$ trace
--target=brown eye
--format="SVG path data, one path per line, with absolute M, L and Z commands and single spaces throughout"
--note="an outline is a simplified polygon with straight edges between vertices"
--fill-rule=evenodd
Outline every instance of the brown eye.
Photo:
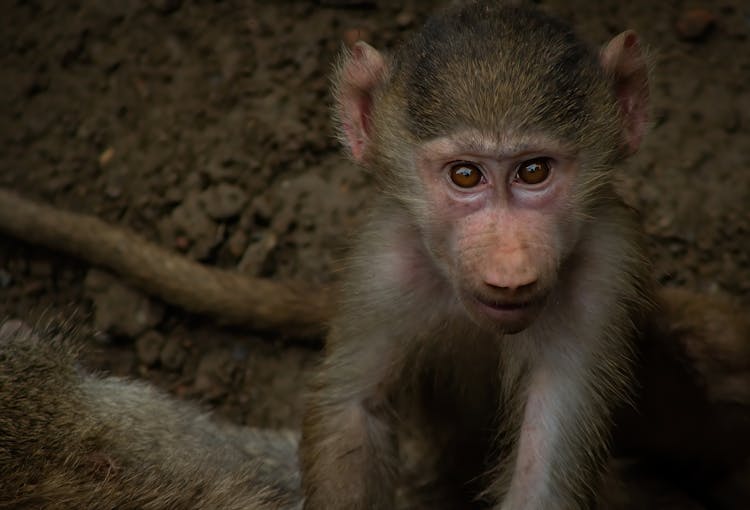
M 548 158 L 538 158 L 523 162 L 518 168 L 516 175 L 516 178 L 526 184 L 533 185 L 538 184 L 547 179 L 550 173 L 550 162 Z
M 477 186 L 482 181 L 482 173 L 478 166 L 471 163 L 455 163 L 450 169 L 450 177 L 453 183 L 462 188 L 469 188 Z

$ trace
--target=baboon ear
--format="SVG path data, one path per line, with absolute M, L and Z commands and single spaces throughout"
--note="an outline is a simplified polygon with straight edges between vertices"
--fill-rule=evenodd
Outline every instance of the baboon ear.
M 371 112 L 374 92 L 385 78 L 386 65 L 383 56 L 375 49 L 363 41 L 357 41 L 352 48 L 344 54 L 335 79 L 336 113 L 342 140 L 349 149 L 354 161 L 362 162 L 369 148 L 371 129 Z
M 649 99 L 648 66 L 645 56 L 642 51 L 638 36 L 632 29 L 615 36 L 601 51 L 601 64 L 613 81 L 613 89 L 616 95 L 624 123 L 623 130 L 623 144 L 627 153 L 633 153 L 638 149 L 646 130 L 649 117 Z

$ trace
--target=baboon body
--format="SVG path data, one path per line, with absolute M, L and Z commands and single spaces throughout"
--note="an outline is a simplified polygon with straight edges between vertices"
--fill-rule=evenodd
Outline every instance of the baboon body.
M 218 423 L 192 405 L 172 399 L 148 384 L 109 377 L 99 377 L 82 371 L 76 364 L 75 349 L 71 341 L 36 333 L 14 320 L 0 327 L 0 508 L 69 509 L 239 509 L 276 510 L 296 508 L 299 504 L 296 436 L 292 432 L 255 430 Z
M 598 53 L 581 42 L 566 25 L 536 10 L 481 0 L 450 8 L 432 17 L 421 30 L 388 57 L 360 41 L 342 60 L 335 84 L 341 136 L 353 159 L 374 175 L 380 195 L 355 245 L 304 422 L 301 452 L 306 509 L 393 509 L 402 470 L 399 453 L 413 440 L 424 445 L 426 466 L 413 471 L 418 486 L 446 508 L 487 507 L 509 510 L 589 508 L 593 504 L 605 464 L 613 409 L 625 401 L 631 388 L 635 338 L 650 307 L 652 290 L 644 238 L 637 215 L 615 194 L 612 175 L 627 155 L 637 149 L 646 126 L 648 96 L 647 67 L 636 35 L 631 30 L 616 37 Z

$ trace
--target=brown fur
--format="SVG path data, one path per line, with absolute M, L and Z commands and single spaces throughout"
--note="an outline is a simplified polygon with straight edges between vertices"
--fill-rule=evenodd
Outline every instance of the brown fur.
M 102 378 L 84 373 L 75 365 L 75 350 L 68 341 L 38 335 L 15 320 L 0 327 L 0 508 L 68 509 L 241 509 L 276 510 L 294 508 L 299 503 L 295 437 L 290 433 L 244 429 L 215 422 L 192 406 L 172 399 L 146 384 L 111 378 Z
M 645 81 L 645 66 L 634 34 L 615 39 L 601 55 L 582 44 L 565 25 L 536 11 L 480 1 L 440 13 L 389 58 L 360 42 L 341 62 L 336 89 L 341 132 L 353 158 L 377 177 L 381 196 L 355 246 L 305 420 L 301 455 L 307 509 L 391 509 L 402 477 L 414 478 L 431 498 L 426 507 L 464 508 L 472 504 L 504 508 L 583 508 L 591 504 L 606 455 L 612 409 L 629 394 L 634 336 L 651 302 L 649 264 L 643 259 L 644 241 L 637 218 L 614 193 L 610 175 L 644 130 L 646 83 L 623 79 L 631 73 Z M 472 147 L 444 157 L 462 161 L 464 152 L 492 159 L 492 148 L 513 153 L 526 143 L 571 163 L 554 175 L 575 175 L 557 202 L 543 207 L 512 208 L 497 194 L 485 213 L 464 212 L 472 207 L 435 177 L 445 161 L 431 151 L 468 143 Z M 547 295 L 544 306 L 533 323 L 490 321 L 474 312 L 463 293 L 467 289 L 498 301 Z M 431 455 L 407 474 L 400 468 L 400 451 L 410 443 L 405 438 L 421 443 Z M 490 191 L 500 195 L 506 185 L 499 177 Z M 542 441 L 542 458 L 534 456 L 535 441 Z M 488 275 L 502 283 L 485 284 Z

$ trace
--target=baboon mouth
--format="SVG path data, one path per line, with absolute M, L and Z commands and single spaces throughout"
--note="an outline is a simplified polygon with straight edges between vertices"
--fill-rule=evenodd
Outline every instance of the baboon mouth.
M 538 300 L 512 301 L 507 301 L 488 299 L 481 296 L 474 296 L 477 301 L 486 306 L 496 310 L 507 311 L 520 311 L 531 308 L 538 304 Z
M 509 332 L 517 332 L 526 327 L 533 319 L 537 314 L 541 307 L 542 299 L 538 298 L 519 300 L 500 300 L 472 294 L 473 307 L 480 313 Z

